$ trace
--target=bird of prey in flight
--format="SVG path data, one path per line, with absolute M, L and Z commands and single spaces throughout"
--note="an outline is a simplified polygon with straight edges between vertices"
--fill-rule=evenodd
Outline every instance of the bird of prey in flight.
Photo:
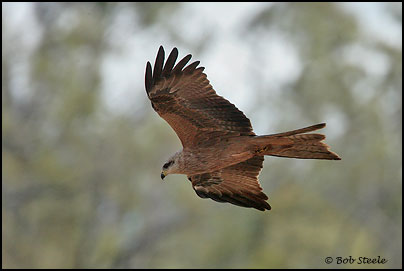
M 317 133 L 307 133 L 326 127 L 324 123 L 282 133 L 259 136 L 254 133 L 249 119 L 229 101 L 217 94 L 210 84 L 204 71 L 204 67 L 198 67 L 200 62 L 196 61 L 186 66 L 191 58 L 190 54 L 186 56 L 175 65 L 178 55 L 177 47 L 173 49 L 164 64 L 165 56 L 164 48 L 160 46 L 153 69 L 149 61 L 146 66 L 145 85 L 147 94 L 153 108 L 161 117 L 167 121 L 177 134 L 183 146 L 182 150 L 176 153 L 163 165 L 161 175 L 162 179 L 169 174 L 186 174 L 197 195 L 202 198 L 210 198 L 219 202 L 228 202 L 239 206 L 253 208 L 263 211 L 272 209 L 266 201 L 268 198 L 263 192 L 258 180 L 258 175 L 262 168 L 265 155 L 291 158 L 340 160 L 339 156 L 330 150 L 324 142 L 325 136 Z

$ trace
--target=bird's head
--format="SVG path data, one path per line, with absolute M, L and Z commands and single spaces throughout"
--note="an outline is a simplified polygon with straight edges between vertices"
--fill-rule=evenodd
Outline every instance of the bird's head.
M 178 171 L 178 167 L 177 156 L 178 156 L 177 154 L 172 157 L 166 162 L 164 164 L 162 168 L 161 177 L 163 180 L 167 175 L 172 174 L 179 173 Z

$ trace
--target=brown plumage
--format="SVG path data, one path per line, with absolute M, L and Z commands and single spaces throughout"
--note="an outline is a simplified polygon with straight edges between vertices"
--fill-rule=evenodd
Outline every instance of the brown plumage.
M 178 152 L 165 163 L 161 175 L 162 179 L 169 174 L 184 174 L 188 176 L 197 195 L 203 198 L 210 198 L 219 202 L 228 202 L 239 206 L 255 208 L 262 211 L 272 209 L 266 201 L 268 197 L 263 193 L 257 177 L 263 165 L 264 155 L 295 158 L 314 159 L 341 160 L 338 155 L 330 151 L 328 146 L 323 142 L 325 136 L 321 134 L 306 134 L 325 127 L 325 123 L 283 133 L 261 136 L 255 136 L 249 119 L 229 101 L 216 94 L 208 80 L 203 67 L 198 68 L 199 60 L 187 66 L 192 55 L 187 55 L 175 65 L 178 55 L 178 50 L 174 47 L 164 65 L 164 49 L 160 46 L 156 59 L 153 71 L 150 62 L 147 62 L 145 78 L 146 91 L 153 108 L 161 117 L 167 121 L 177 134 L 183 146 L 182 150 Z

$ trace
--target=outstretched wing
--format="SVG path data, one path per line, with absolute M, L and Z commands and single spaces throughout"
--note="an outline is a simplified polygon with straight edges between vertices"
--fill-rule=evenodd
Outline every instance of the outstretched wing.
M 228 202 L 239 206 L 246 207 L 255 208 L 262 211 L 271 209 L 271 206 L 265 201 L 269 198 L 263 193 L 257 177 L 262 167 L 264 156 L 255 156 L 255 157 L 235 165 L 230 166 L 217 171 L 198 175 L 188 176 L 197 195 L 202 198 L 210 198 L 219 202 Z
M 156 59 L 153 71 L 149 61 L 146 66 L 145 83 L 146 91 L 149 98 L 154 109 L 162 118 L 166 120 L 175 131 L 180 139 L 184 148 L 196 146 L 201 139 L 207 140 L 214 137 L 222 137 L 228 135 L 254 135 L 249 119 L 229 101 L 216 94 L 208 80 L 203 67 L 197 68 L 199 61 L 194 62 L 186 67 L 192 55 L 187 55 L 174 67 L 178 55 L 178 51 L 175 47 L 171 52 L 164 66 L 164 48 L 160 46 Z

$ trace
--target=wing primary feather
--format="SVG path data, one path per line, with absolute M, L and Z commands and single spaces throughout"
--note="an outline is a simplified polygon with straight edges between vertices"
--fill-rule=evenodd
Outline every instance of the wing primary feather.
M 196 61 L 186 67 L 183 71 L 185 73 L 190 73 L 199 65 L 200 61 Z
M 201 71 L 200 72 L 202 73 L 204 71 L 205 67 L 198 67 L 198 68 L 194 70 L 197 72 Z
M 167 77 L 170 75 L 173 68 L 176 60 L 178 56 L 178 49 L 174 47 L 169 56 L 164 66 L 164 68 L 162 74 L 163 77 Z
M 151 63 L 148 61 L 146 66 L 145 81 L 145 86 L 147 94 L 149 93 L 152 87 L 153 82 L 152 73 Z
M 156 83 L 159 78 L 161 77 L 163 64 L 164 62 L 164 58 L 165 54 L 164 50 L 162 46 L 160 46 L 156 59 L 154 68 L 153 73 L 153 83 Z
M 193 55 L 189 54 L 186 56 L 179 62 L 177 64 L 174 68 L 172 73 L 174 74 L 177 73 L 181 72 L 181 71 L 187 63 L 188 63 L 192 56 Z

